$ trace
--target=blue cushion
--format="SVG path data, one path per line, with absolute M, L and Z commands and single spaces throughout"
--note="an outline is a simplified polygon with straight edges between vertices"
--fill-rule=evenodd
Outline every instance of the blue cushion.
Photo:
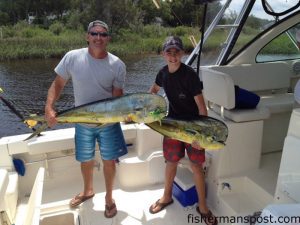
M 239 87 L 235 85 L 235 109 L 255 109 L 260 100 L 260 96 L 254 93 Z

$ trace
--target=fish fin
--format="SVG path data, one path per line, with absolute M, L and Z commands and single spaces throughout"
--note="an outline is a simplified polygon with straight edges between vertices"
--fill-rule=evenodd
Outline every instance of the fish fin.
M 162 126 L 162 120 L 161 119 L 158 121 L 160 126 Z
M 36 136 L 40 136 L 40 133 L 45 130 L 48 126 L 48 125 L 47 123 L 43 123 L 33 132 L 35 133 L 33 133 L 23 141 L 26 141 Z

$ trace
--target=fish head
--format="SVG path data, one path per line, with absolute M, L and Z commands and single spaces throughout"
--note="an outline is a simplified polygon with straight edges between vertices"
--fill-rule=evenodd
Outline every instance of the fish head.
M 151 94 L 151 96 L 149 96 L 150 100 L 149 98 L 148 104 L 146 104 L 147 111 L 149 112 L 148 115 L 148 116 L 153 118 L 155 122 L 156 121 L 159 121 L 167 115 L 167 104 L 165 98 L 161 97 L 163 96 Z
M 216 137 L 218 136 L 207 136 L 205 141 L 204 142 L 206 143 L 207 147 L 206 147 L 207 149 L 216 150 L 221 149 L 225 147 L 225 142 L 222 140 L 220 140 Z
M 165 99 L 161 96 L 148 93 L 140 93 L 142 94 L 138 94 L 135 96 L 136 98 L 133 102 L 133 109 L 135 113 L 139 115 L 141 121 L 145 123 L 150 123 L 155 121 L 159 121 L 166 116 L 167 112 L 167 104 Z
M 220 149 L 224 147 L 228 136 L 228 129 L 227 125 L 223 122 L 219 120 L 212 118 L 207 117 L 209 118 L 204 118 L 201 122 L 201 130 L 198 132 L 202 134 L 201 140 L 204 142 L 202 143 L 208 147 L 204 148 L 213 149 Z M 198 123 L 198 121 L 195 122 Z
M 214 134 L 208 137 L 209 139 L 210 137 L 212 142 L 222 143 L 224 148 L 224 143 L 225 143 L 228 137 L 228 128 L 225 123 L 221 123 L 219 124 L 217 125 L 219 126 L 214 126 L 212 129 L 212 133 Z

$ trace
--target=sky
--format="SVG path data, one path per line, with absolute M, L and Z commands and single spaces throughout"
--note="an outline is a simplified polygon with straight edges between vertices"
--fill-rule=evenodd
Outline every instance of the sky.
M 281 12 L 286 10 L 291 7 L 296 5 L 299 1 L 300 0 L 268 0 L 268 2 L 275 11 L 276 12 Z M 257 17 L 266 19 L 270 19 L 271 17 L 265 13 L 262 7 L 262 5 L 261 0 L 257 0 L 254 6 L 252 13 Z M 238 12 L 241 8 L 242 7 L 242 3 L 246 1 L 247 0 L 232 0 L 230 7 L 230 9 L 232 9 Z M 221 3 L 223 4 L 228 0 L 221 0 Z

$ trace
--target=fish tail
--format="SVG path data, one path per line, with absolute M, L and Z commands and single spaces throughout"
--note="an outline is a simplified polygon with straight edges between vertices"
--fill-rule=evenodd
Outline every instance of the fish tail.
M 26 119 L 25 121 L 24 119 L 24 123 L 30 128 L 33 129 L 33 127 L 35 127 L 38 123 L 39 122 L 33 119 Z M 35 129 L 34 130 L 35 132 Z
M 23 141 L 26 141 L 36 136 L 40 136 L 40 133 L 46 129 L 48 128 L 48 124 L 46 122 L 42 123 L 39 127 L 37 127 L 33 133 L 28 137 Z

